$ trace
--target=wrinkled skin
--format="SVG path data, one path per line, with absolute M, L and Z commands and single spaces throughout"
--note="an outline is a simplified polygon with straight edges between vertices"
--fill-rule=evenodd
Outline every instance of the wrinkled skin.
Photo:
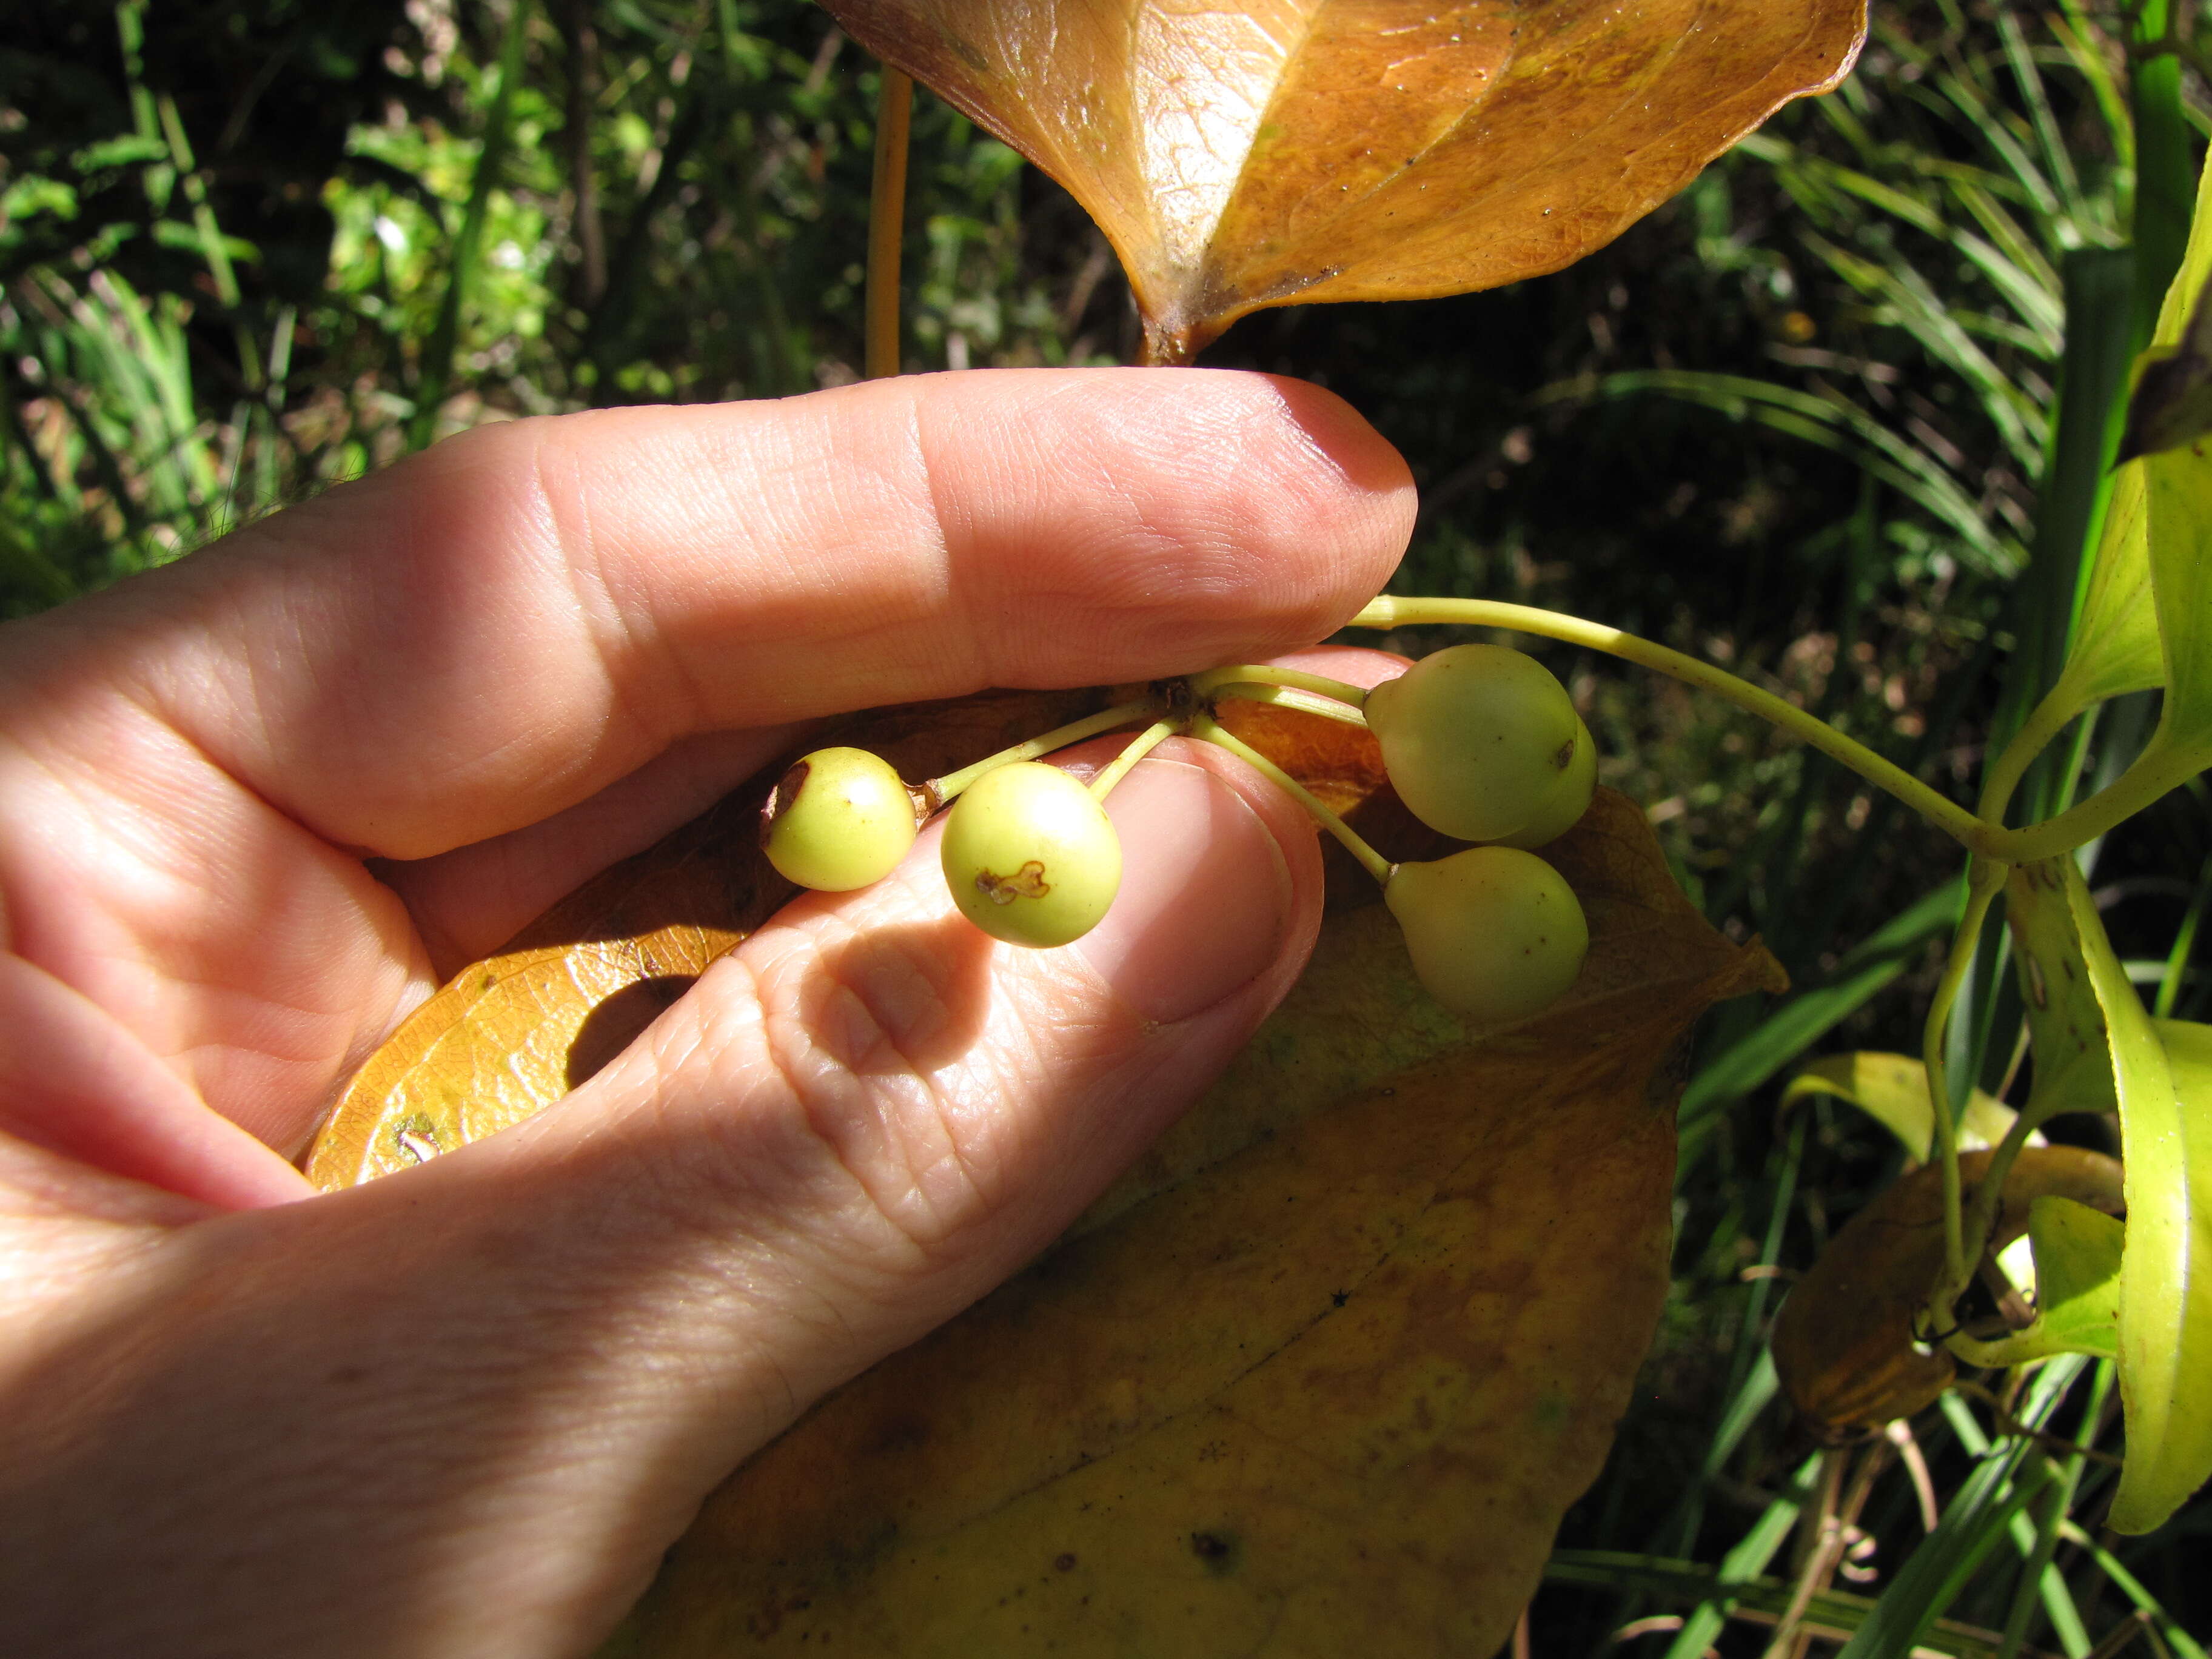
M 544 1656 L 586 1653 L 638 1592 L 708 1488 L 823 1392 L 966 1305 L 1055 1234 L 1232 1056 L 1296 976 L 1318 926 L 1322 878 L 1311 831 L 1293 807 L 1218 752 L 1176 743 L 1139 766 L 1113 802 L 1129 866 L 1108 923 L 1067 950 L 1030 953 L 987 941 L 951 913 L 932 830 L 884 884 L 801 900 L 720 961 L 627 1053 L 531 1124 L 360 1188 L 315 1197 L 291 1164 L 337 1084 L 442 975 L 497 944 L 592 871 L 649 844 L 832 712 L 980 689 L 1133 681 L 1286 650 L 1333 629 L 1386 579 L 1410 528 L 1411 487 L 1396 455 L 1334 398 L 1299 385 L 1217 373 L 1031 372 L 890 381 L 770 404 L 599 413 L 485 429 L 257 525 L 182 562 L 0 637 L 0 1647 L 64 1654 Z

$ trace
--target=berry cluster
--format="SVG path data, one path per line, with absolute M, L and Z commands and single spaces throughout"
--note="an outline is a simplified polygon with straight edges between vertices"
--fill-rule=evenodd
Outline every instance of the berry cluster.
M 1527 654 L 1501 647 L 1463 644 L 1424 658 L 1404 675 L 1369 690 L 1293 671 L 1239 665 L 1182 682 L 1176 695 L 1113 709 L 919 787 L 908 787 L 886 761 L 862 749 L 826 748 L 805 756 L 781 779 L 763 808 L 761 842 L 774 867 L 799 885 L 836 892 L 867 886 L 900 863 L 927 816 L 948 802 L 941 867 L 957 908 L 987 934 L 1013 945 L 1049 948 L 1079 939 L 1106 915 L 1121 879 L 1121 849 L 1102 800 L 1145 751 L 1177 732 L 1218 743 L 1251 761 L 1304 803 L 1379 878 L 1422 983 L 1444 1006 L 1486 1024 L 1522 1019 L 1554 1001 L 1577 978 L 1589 943 L 1580 903 L 1558 872 L 1533 851 L 1568 830 L 1589 805 L 1596 763 L 1591 738 L 1557 678 Z M 1288 776 L 1231 735 L 1211 717 L 1215 699 L 1252 696 L 1368 726 L 1380 744 L 1389 777 L 1410 811 L 1437 831 L 1477 844 L 1435 861 L 1389 864 Z M 1150 726 L 1089 785 L 1037 757 L 1085 735 L 1143 720 Z

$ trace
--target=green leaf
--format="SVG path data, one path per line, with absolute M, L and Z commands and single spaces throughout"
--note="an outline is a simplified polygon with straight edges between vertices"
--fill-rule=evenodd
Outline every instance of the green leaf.
M 2015 866 L 2006 882 L 2006 917 L 2013 938 L 2016 973 L 2030 1030 L 2035 1078 L 2026 1111 L 2037 1121 L 2060 1110 L 2112 1111 L 2118 1109 L 2106 1016 L 2090 984 L 2083 949 L 2067 896 L 2070 856 Z
M 1925 1067 L 1920 1059 L 1871 1050 L 1821 1057 L 1803 1066 L 1786 1087 L 1781 1098 L 1784 1108 L 1808 1095 L 1826 1094 L 1849 1101 L 1890 1130 L 1915 1160 L 1924 1163 L 1929 1156 L 1934 1125 Z M 2017 1114 L 1983 1091 L 1973 1091 L 1960 1122 L 1961 1150 L 1977 1150 L 1995 1146 L 2011 1127 Z M 2042 1144 L 2040 1136 L 2032 1136 L 2031 1144 Z
M 1976 1362 L 1994 1365 L 2021 1364 L 2066 1352 L 2118 1358 L 2121 1267 L 2126 1228 L 2123 1221 L 2063 1196 L 2043 1195 L 2032 1200 L 2028 1235 L 2035 1261 L 2038 1316 L 2033 1324 L 2001 1342 L 1989 1344 L 1975 1355 Z
M 2139 464 L 2144 471 L 2151 581 L 2165 658 L 2167 694 L 2158 738 L 2197 754 L 2197 767 L 2212 761 L 2212 461 L 2198 446 L 2146 459 Z
M 2148 362 L 2130 399 L 2126 432 L 2118 454 L 2122 461 L 2174 449 L 2212 430 L 2212 304 L 2207 304 L 2212 295 L 2202 288 L 2174 355 Z
M 2119 1533 L 2146 1533 L 2163 1522 L 2212 1473 L 2212 1026 L 2152 1019 L 2113 952 L 2078 868 L 2069 860 L 2060 861 L 2091 984 L 2107 1021 L 2121 1116 L 2128 1218 L 2120 1282 L 2118 1359 L 2127 1431 L 2126 1459 L 2108 1522 Z
M 2124 1223 L 2086 1205 L 2060 1196 L 2043 1196 L 2033 1201 L 2028 1231 L 2036 1263 L 2039 1319 L 2028 1334 L 2042 1332 L 2045 1352 L 2077 1352 L 2108 1358 L 2117 1358 L 2121 1261 L 2126 1229 Z
M 106 169 L 149 162 L 167 161 L 170 149 L 162 140 L 148 135 L 131 133 L 97 142 L 74 153 L 70 164 L 81 173 L 88 173 Z
M 1890 1659 L 1915 1651 L 1935 1621 L 1955 1601 L 1990 1552 L 2002 1541 L 2012 1516 L 2041 1490 L 2037 1475 L 2052 1479 L 2046 1464 L 2028 1462 L 2033 1440 L 2018 1435 L 1980 1459 L 1949 1500 L 1941 1521 L 1899 1567 L 1838 1659 Z M 2063 1357 L 2036 1372 L 2017 1415 L 2030 1428 L 2043 1427 L 2086 1361 Z

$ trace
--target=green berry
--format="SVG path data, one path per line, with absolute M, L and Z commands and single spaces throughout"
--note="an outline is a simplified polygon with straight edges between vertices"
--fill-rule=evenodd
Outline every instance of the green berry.
M 796 762 L 774 787 L 762 810 L 760 842 L 773 866 L 787 879 L 805 887 L 826 891 L 846 891 L 870 885 L 896 867 L 917 836 L 915 801 L 894 767 L 870 751 L 851 747 L 830 747 L 811 752 Z
M 1364 703 L 1365 716 L 1382 747 L 1387 773 L 1407 807 L 1429 826 L 1459 839 L 1492 842 L 1518 835 L 1538 817 L 1576 762 L 1578 719 L 1565 690 L 1550 672 L 1526 653 L 1491 644 L 1451 647 L 1419 660 L 1406 674 L 1373 688 Z
M 1575 757 L 1549 798 L 1533 819 L 1515 835 L 1499 838 L 1498 844 L 1532 851 L 1559 837 L 1578 822 L 1587 810 L 1595 790 L 1596 759 L 1594 744 L 1586 725 L 1577 720 Z
M 1589 942 L 1586 921 L 1574 893 L 1553 867 L 1534 854 L 1500 845 L 1472 848 L 1433 862 L 1407 862 L 1396 866 L 1384 889 L 1384 902 L 1399 921 L 1419 981 L 1440 1004 L 1481 1024 L 1502 1024 L 1526 1018 L 1556 1001 L 1578 975 Z
M 949 812 L 942 845 L 943 869 L 955 904 L 981 930 L 1007 943 L 1042 949 L 1068 944 L 1091 930 L 1106 914 L 1120 885 L 1122 864 L 1118 838 L 1106 811 L 1081 781 L 1049 764 L 1030 762 L 1000 766 L 968 787 Z

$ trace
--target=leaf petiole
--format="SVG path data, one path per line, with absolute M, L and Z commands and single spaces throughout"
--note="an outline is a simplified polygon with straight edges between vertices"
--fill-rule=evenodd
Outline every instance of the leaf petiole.
M 1950 1014 L 1976 955 L 1975 947 L 1992 903 L 2009 872 L 2008 867 L 1977 858 L 1968 864 L 1968 897 L 1923 1028 L 1923 1054 L 1936 1148 L 1942 1167 L 1945 1266 L 1929 1303 L 1941 1324 L 1969 1282 L 1979 1249 L 1970 1257 L 1965 1248 L 1956 1112 L 1950 1098 L 1944 1052 Z M 1992 1174 L 2001 1194 L 2002 1176 L 1992 1165 Z
M 1190 678 L 1189 684 L 1194 697 L 1201 703 L 1224 690 L 1237 684 L 1271 685 L 1301 690 L 1358 708 L 1363 708 L 1368 694 L 1368 689 L 1306 672 L 1269 665 L 1227 665 Z
M 927 810 L 933 812 L 951 801 L 985 774 L 1007 764 L 1036 759 L 1092 736 L 1143 720 L 1157 714 L 1153 702 L 1147 700 L 1117 705 L 1012 746 L 957 770 L 927 781 L 921 787 L 927 800 Z
M 1210 702 L 1227 696 L 1290 708 L 1364 729 L 1367 724 L 1361 712 L 1332 697 L 1315 695 L 1285 686 L 1236 683 L 1218 687 L 1212 693 Z
M 900 374 L 900 270 L 913 81 L 903 72 L 884 62 L 880 66 L 880 85 L 870 208 L 869 239 L 865 295 L 864 365 L 866 379 L 891 377 Z
M 1194 717 L 1190 735 L 1218 744 L 1253 767 L 1298 801 L 1322 828 L 1328 830 L 1382 884 L 1388 884 L 1394 866 L 1340 817 L 1277 764 L 1241 740 L 1210 716 L 1201 713 Z
M 1093 797 L 1103 803 L 1110 792 L 1144 757 L 1178 730 L 1180 720 L 1160 720 L 1142 732 L 1126 746 L 1120 755 L 1092 780 L 1090 787 Z

